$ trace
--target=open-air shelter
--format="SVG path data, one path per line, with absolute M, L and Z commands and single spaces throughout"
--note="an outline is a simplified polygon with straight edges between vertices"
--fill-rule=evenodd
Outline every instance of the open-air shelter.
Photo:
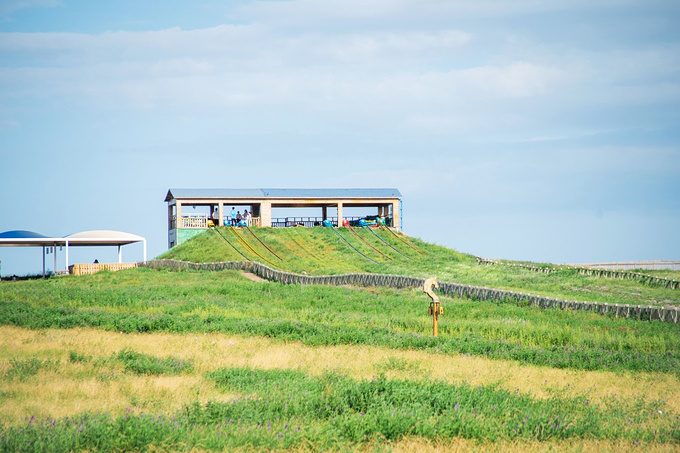
M 249 206 L 252 213 L 252 225 L 264 227 L 308 226 L 320 225 L 325 219 L 336 225 L 341 225 L 343 220 L 353 220 L 342 214 L 344 208 L 374 208 L 377 216 L 384 218 L 391 227 L 401 230 L 401 211 L 402 195 L 396 188 L 354 188 L 326 189 L 262 188 L 260 189 L 170 189 L 167 193 L 165 200 L 168 204 L 168 244 L 169 248 L 179 244 L 206 229 L 210 224 L 225 225 L 229 221 L 228 206 Z M 319 208 L 321 216 L 317 217 L 276 219 L 272 217 L 272 208 Z M 198 206 L 208 207 L 210 218 L 205 215 L 196 215 L 185 208 Z M 328 208 L 336 209 L 337 217 L 330 218 Z
M 45 273 L 45 249 L 49 247 L 54 247 L 54 268 L 56 273 L 57 267 L 57 258 L 56 247 L 61 247 L 65 248 L 65 267 L 68 271 L 69 265 L 69 247 L 98 246 L 118 246 L 118 262 L 122 264 L 122 246 L 134 243 L 143 242 L 143 261 L 147 262 L 147 255 L 146 238 L 129 233 L 117 231 L 103 230 L 86 231 L 63 237 L 50 237 L 35 232 L 23 230 L 15 230 L 0 233 L 0 247 L 43 247 L 43 276 Z

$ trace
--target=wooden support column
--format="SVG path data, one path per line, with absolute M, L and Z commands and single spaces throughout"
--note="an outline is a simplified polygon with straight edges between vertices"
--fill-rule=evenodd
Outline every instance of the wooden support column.
M 223 226 L 224 224 L 224 206 L 222 201 L 220 201 L 218 205 L 218 219 L 219 225 L 217 226 Z
M 172 227 L 172 221 L 173 211 L 174 205 L 170 204 L 168 204 L 168 230 L 174 229 Z
M 263 201 L 260 205 L 260 209 L 261 227 L 272 227 L 272 222 L 271 201 Z
M 329 209 L 325 206 L 323 206 L 322 209 L 322 220 L 326 220 L 327 218 L 327 209 Z
M 168 203 L 168 248 L 173 247 L 176 243 L 177 234 L 179 226 L 179 219 L 178 212 L 179 208 L 177 202 L 173 203 Z M 175 221 L 173 226 L 173 216 L 175 217 Z M 68 271 L 68 265 L 66 270 Z
M 338 202 L 337 205 L 337 209 L 338 225 L 336 226 L 340 227 L 342 226 L 343 218 L 343 204 L 342 202 Z
M 393 202 L 391 206 L 392 206 L 392 227 L 396 228 L 398 230 L 402 229 L 401 228 L 401 222 L 399 208 L 399 202 L 398 200 L 394 202 Z

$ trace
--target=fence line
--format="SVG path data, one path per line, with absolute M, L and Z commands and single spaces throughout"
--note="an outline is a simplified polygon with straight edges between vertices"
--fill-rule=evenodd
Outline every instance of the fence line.
M 509 301 L 545 309 L 553 308 L 590 311 L 602 314 L 641 320 L 657 320 L 677 324 L 680 320 L 680 308 L 670 307 L 614 304 L 592 302 L 570 301 L 491 288 L 460 284 L 452 282 L 440 282 L 438 292 L 444 295 L 483 301 Z M 381 286 L 401 289 L 422 287 L 426 279 L 400 275 L 358 273 L 336 275 L 314 276 L 297 274 L 273 269 L 260 263 L 248 261 L 239 261 L 204 263 L 194 263 L 183 261 L 161 259 L 138 264 L 139 266 L 153 268 L 188 269 L 208 271 L 235 270 L 248 271 L 264 279 L 285 284 L 320 285 L 332 285 Z
M 594 268 L 620 270 L 639 269 L 656 270 L 660 269 L 675 270 L 680 270 L 680 260 L 655 260 L 651 261 L 636 261 L 620 262 L 598 263 L 571 264 L 572 267 Z
M 680 289 L 680 281 L 634 272 L 613 270 L 582 267 L 573 267 L 569 266 L 563 267 L 542 267 L 529 265 L 518 263 L 505 263 L 480 257 L 477 257 L 477 264 L 496 265 L 502 265 L 512 267 L 517 267 L 541 273 L 551 273 L 566 269 L 569 270 L 576 270 L 578 274 L 597 277 L 634 280 L 638 280 L 644 283 L 652 284 L 671 289 Z

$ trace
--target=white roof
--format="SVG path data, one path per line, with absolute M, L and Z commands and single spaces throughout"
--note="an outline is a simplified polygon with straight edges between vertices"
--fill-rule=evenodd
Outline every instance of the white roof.
M 36 233 L 19 231 L 17 232 L 8 232 L 0 234 L 0 246 L 53 246 L 66 245 L 67 241 L 70 246 L 124 245 L 139 242 L 144 242 L 146 238 L 133 234 L 124 232 L 108 230 L 95 230 L 76 233 L 65 237 L 48 237 Z M 32 233 L 30 234 L 11 234 L 13 233 Z
M 118 245 L 123 245 L 142 241 L 146 238 L 129 233 L 109 230 L 93 230 L 76 233 L 65 237 L 64 239 L 69 241 L 69 244 L 78 245 L 101 245 L 105 244 Z

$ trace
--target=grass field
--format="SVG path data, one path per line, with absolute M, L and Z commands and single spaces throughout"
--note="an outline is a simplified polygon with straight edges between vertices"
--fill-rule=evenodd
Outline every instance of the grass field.
M 589 312 L 575 312 L 441 297 L 446 313 L 440 320 L 439 337 L 433 339 L 428 297 L 422 291 L 375 288 L 299 286 L 253 281 L 237 271 L 208 272 L 137 269 L 86 276 L 0 283 L 0 451 L 149 451 L 282 450 L 305 451 L 621 451 L 676 451 L 680 450 L 680 332 L 676 325 L 608 317 Z M 286 261 L 267 256 L 285 269 L 316 274 L 371 271 L 427 276 L 435 270 L 440 279 L 556 295 L 571 291 L 605 301 L 627 292 L 630 302 L 677 297 L 672 292 L 630 281 L 608 280 L 559 272 L 549 275 L 477 265 L 473 257 L 405 237 L 428 257 L 411 261 L 382 247 L 394 261 L 385 267 L 370 262 L 322 229 L 257 230 L 257 234 Z M 165 254 L 169 257 L 199 261 L 238 260 L 213 231 Z M 396 247 L 401 241 L 382 235 Z

